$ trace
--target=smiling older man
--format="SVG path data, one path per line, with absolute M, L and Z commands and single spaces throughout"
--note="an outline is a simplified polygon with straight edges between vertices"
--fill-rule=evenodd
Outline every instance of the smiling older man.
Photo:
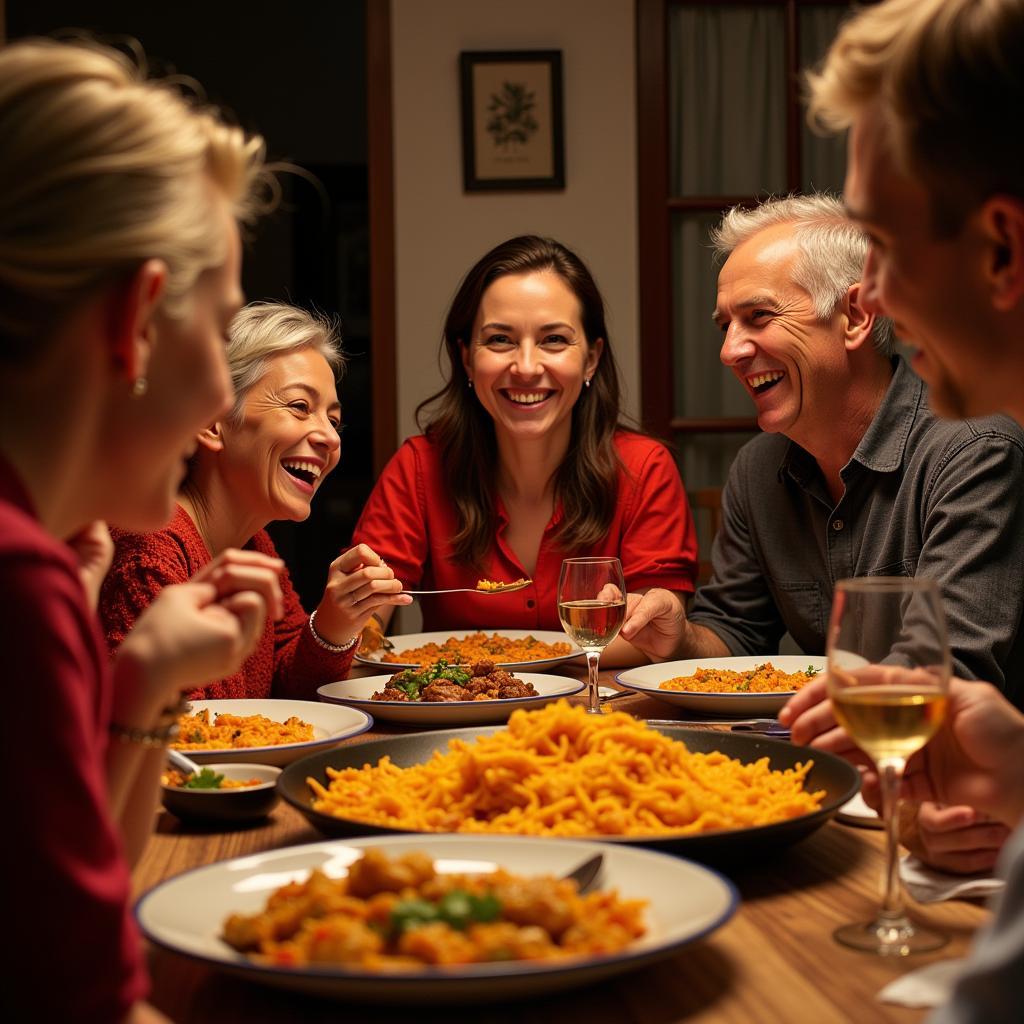
M 713 549 L 713 579 L 699 590 L 689 617 L 678 598 L 661 589 L 632 600 L 623 635 L 655 659 L 770 654 L 787 630 L 806 653 L 822 653 L 834 585 L 840 578 L 873 575 L 922 575 L 940 580 L 947 604 L 954 662 L 958 675 L 995 681 L 1016 702 L 1024 703 L 1024 635 L 1018 629 L 1024 605 L 1024 500 L 1020 486 L 1024 454 L 1024 433 L 1006 417 L 955 423 L 939 420 L 929 411 L 926 387 L 893 352 L 889 325 L 865 305 L 861 281 L 868 239 L 847 217 L 840 201 L 823 195 L 767 201 L 753 210 L 731 209 L 713 235 L 723 263 L 714 316 L 723 333 L 721 359 L 750 393 L 763 434 L 744 446 L 732 466 L 723 496 L 723 527 Z

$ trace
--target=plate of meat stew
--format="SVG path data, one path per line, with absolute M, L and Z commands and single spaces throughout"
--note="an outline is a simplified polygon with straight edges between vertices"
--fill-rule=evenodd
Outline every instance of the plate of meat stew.
M 514 709 L 537 707 L 555 699 L 580 692 L 584 684 L 575 678 L 532 673 L 513 673 L 486 661 L 464 666 L 447 665 L 444 661 L 417 669 L 406 669 L 389 676 L 374 676 L 334 682 L 320 687 L 317 692 L 321 701 L 346 705 L 367 711 L 377 719 L 424 726 L 485 724 L 506 721 Z

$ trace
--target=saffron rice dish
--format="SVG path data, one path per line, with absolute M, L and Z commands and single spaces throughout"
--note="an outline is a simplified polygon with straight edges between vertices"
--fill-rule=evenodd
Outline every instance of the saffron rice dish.
M 262 715 L 241 716 L 229 714 L 217 714 L 211 724 L 209 709 L 204 709 L 195 715 L 184 715 L 179 718 L 179 738 L 169 746 L 182 750 L 240 749 L 310 741 L 314 738 L 314 726 L 295 716 L 288 718 L 284 723 L 274 721 Z
M 373 766 L 327 770 L 329 786 L 309 777 L 314 810 L 341 818 L 403 831 L 497 833 L 576 837 L 683 835 L 767 825 L 806 815 L 819 809 L 825 791 L 807 792 L 804 784 L 813 760 L 783 771 L 770 769 L 768 757 L 746 765 L 719 752 L 691 753 L 683 743 L 669 738 L 621 711 L 594 716 L 561 700 L 536 711 L 516 710 L 503 730 L 469 741 L 455 739 L 422 764 L 400 769 L 385 755 Z
M 451 664 L 473 664 L 484 661 L 501 662 L 523 662 L 555 658 L 568 655 L 572 649 L 569 643 L 546 643 L 529 636 L 516 640 L 494 633 L 489 636 L 482 632 L 477 632 L 461 638 L 450 637 L 441 644 L 431 643 L 418 647 L 384 653 L 381 662 L 407 664 L 415 662 L 425 666 L 442 659 Z
M 675 677 L 661 683 L 658 689 L 676 691 L 711 693 L 789 693 L 799 690 L 816 676 L 819 670 L 810 666 L 805 670 L 789 673 L 776 669 L 769 661 L 750 670 L 742 671 L 698 668 L 693 675 Z
M 575 880 L 550 877 L 519 877 L 500 869 L 486 874 L 438 874 L 429 855 L 414 851 L 392 860 L 384 852 L 370 848 L 349 869 L 347 877 L 333 880 L 315 868 L 305 881 L 289 883 L 269 895 L 264 911 L 253 915 L 232 915 L 224 922 L 223 937 L 228 944 L 264 964 L 282 967 L 331 965 L 370 971 L 407 971 L 432 967 L 514 960 L 547 961 L 615 953 L 645 933 L 643 900 L 621 900 L 614 891 L 579 894 Z

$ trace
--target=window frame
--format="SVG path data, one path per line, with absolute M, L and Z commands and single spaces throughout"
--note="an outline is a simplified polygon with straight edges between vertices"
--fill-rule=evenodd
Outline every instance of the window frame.
M 646 430 L 667 439 L 680 435 L 757 432 L 755 417 L 688 417 L 675 415 L 673 387 L 676 340 L 674 336 L 671 237 L 673 217 L 675 213 L 722 212 L 734 205 L 756 205 L 757 196 L 714 194 L 691 196 L 674 196 L 669 186 L 670 140 L 668 83 L 669 57 L 668 18 L 673 8 L 713 6 L 691 0 L 637 0 L 637 105 L 638 259 L 642 418 Z M 716 0 L 717 6 L 782 8 L 785 23 L 786 189 L 800 191 L 802 166 L 799 43 L 799 9 L 805 7 L 850 7 L 850 0 Z

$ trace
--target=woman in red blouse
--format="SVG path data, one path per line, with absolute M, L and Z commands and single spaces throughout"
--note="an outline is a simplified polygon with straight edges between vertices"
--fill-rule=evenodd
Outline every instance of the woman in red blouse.
M 526 576 L 534 582 L 526 589 L 499 596 L 454 595 L 424 598 L 422 606 L 426 630 L 518 628 L 560 629 L 555 592 L 563 557 L 607 554 L 621 558 L 629 592 L 660 586 L 683 594 L 694 591 L 697 539 L 675 462 L 663 445 L 622 425 L 618 374 L 605 321 L 603 300 L 588 269 L 575 254 L 556 241 L 533 236 L 509 239 L 485 255 L 466 275 L 447 314 L 442 349 L 449 381 L 416 410 L 424 434 L 407 440 L 385 469 L 358 522 L 353 540 L 374 546 L 407 588 L 473 587 L 480 578 L 509 582 Z M 602 659 L 606 665 L 646 660 L 625 641 L 614 641 Z
M 201 432 L 171 522 L 161 530 L 145 534 L 114 531 L 115 557 L 100 594 L 100 612 L 109 648 L 115 651 L 138 617 L 164 587 L 196 578 L 211 578 L 255 552 L 277 559 L 277 552 L 264 527 L 273 520 L 305 521 L 318 486 L 338 464 L 340 452 L 340 410 L 335 380 L 345 361 L 332 324 L 303 310 L 283 304 L 252 303 L 237 314 L 230 325 L 227 358 L 236 395 L 230 414 Z M 284 569 L 280 577 L 285 613 L 275 621 L 268 620 L 254 652 L 235 674 L 188 692 L 190 698 L 312 697 L 319 684 L 346 677 L 363 624 L 376 609 L 411 602 L 380 558 L 367 545 L 358 545 L 340 555 L 329 568 L 323 599 L 311 616 L 304 611 Z
M 254 646 L 267 616 L 281 613 L 276 567 L 262 556 L 248 554 L 245 566 L 225 566 L 218 578 L 167 589 L 111 660 L 95 622 L 95 599 L 112 547 L 102 519 L 151 530 L 167 521 L 195 433 L 229 407 L 231 395 L 222 336 L 241 299 L 239 218 L 247 219 L 260 204 L 263 146 L 167 82 L 151 81 L 126 55 L 100 46 L 25 39 L 0 49 L 0 596 L 6 711 L 0 747 L 0 771 L 12 784 L 5 799 L 7 878 L 31 869 L 32 880 L 7 885 L 4 918 L 16 938 L 5 958 L 5 1004 L 15 1019 L 145 1024 L 165 1019 L 143 1001 L 149 984 L 131 908 L 130 861 L 151 832 L 166 744 L 176 728 L 180 688 L 232 671 Z

